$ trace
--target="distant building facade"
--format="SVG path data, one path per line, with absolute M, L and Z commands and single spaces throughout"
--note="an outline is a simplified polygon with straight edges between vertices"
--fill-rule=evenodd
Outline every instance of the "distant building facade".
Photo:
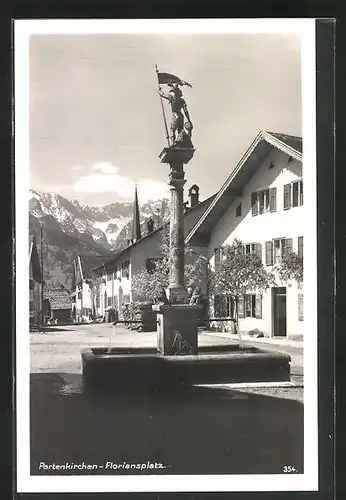
M 36 326 L 41 324 L 41 313 L 42 309 L 41 298 L 42 276 L 38 252 L 37 248 L 36 237 L 33 235 L 29 235 L 29 310 L 30 326 Z

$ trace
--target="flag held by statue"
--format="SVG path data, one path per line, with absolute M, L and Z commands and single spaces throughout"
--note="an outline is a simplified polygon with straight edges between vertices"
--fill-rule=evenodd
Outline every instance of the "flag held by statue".
M 180 79 L 180 78 L 172 74 L 160 72 L 157 72 L 159 84 L 175 84 L 184 85 L 188 86 L 192 88 L 192 85 L 189 83 Z

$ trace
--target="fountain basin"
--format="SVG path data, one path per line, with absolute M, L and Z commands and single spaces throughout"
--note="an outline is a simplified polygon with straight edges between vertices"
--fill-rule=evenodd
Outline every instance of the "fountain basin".
M 290 380 L 290 363 L 291 359 L 289 355 L 271 352 L 253 347 L 242 347 L 236 344 L 217 346 L 200 346 L 198 355 L 186 355 L 164 356 L 158 353 L 155 347 L 120 347 L 108 349 L 107 347 L 92 347 L 81 351 L 82 358 L 83 382 L 86 389 L 147 390 L 154 390 L 186 387 L 199 384 L 241 383 L 248 382 L 281 382 Z

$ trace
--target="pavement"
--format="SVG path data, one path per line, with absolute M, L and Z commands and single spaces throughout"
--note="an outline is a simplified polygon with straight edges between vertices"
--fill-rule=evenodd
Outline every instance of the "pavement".
M 30 334 L 31 344 L 31 372 L 58 371 L 64 366 L 69 373 L 81 373 L 80 349 L 92 346 L 132 346 L 153 347 L 157 345 L 157 332 L 138 332 L 119 325 L 115 326 L 108 323 L 96 323 L 92 324 L 59 326 L 48 327 L 45 332 L 35 332 Z M 303 350 L 301 342 L 293 341 L 282 342 L 270 339 L 254 339 L 249 336 L 243 336 L 242 341 L 245 345 L 249 345 L 275 352 L 285 353 L 291 356 L 291 371 L 293 375 L 303 377 Z M 239 342 L 239 338 L 228 333 L 206 331 L 199 333 L 198 345 L 219 345 Z
M 148 474 L 152 471 L 104 469 L 108 461 L 117 464 L 160 463 L 164 466 L 153 474 L 259 474 L 282 473 L 287 464 L 294 466 L 296 472 L 303 473 L 303 425 L 304 415 L 302 387 L 258 387 L 233 389 L 226 385 L 222 387 L 193 387 L 181 394 L 147 392 L 104 394 L 88 394 L 83 391 L 80 352 L 83 347 L 111 345 L 115 346 L 156 345 L 156 332 L 142 333 L 107 324 L 94 324 L 79 326 L 53 326 L 45 333 L 31 333 L 30 421 L 31 445 L 30 450 L 31 474 L 86 474 L 78 470 L 57 471 L 40 469 L 39 464 L 43 461 L 47 464 L 81 463 L 98 464 L 97 470 L 87 471 L 88 474 Z M 201 345 L 217 345 L 230 343 L 230 338 L 201 333 L 198 340 Z M 298 349 L 285 346 L 293 355 L 294 366 L 298 367 L 303 355 Z

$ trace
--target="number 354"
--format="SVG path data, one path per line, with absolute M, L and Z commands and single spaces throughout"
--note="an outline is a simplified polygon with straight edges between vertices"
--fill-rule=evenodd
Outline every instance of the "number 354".
M 285 465 L 283 469 L 283 472 L 286 473 L 298 472 L 298 470 L 293 466 L 289 465 Z

